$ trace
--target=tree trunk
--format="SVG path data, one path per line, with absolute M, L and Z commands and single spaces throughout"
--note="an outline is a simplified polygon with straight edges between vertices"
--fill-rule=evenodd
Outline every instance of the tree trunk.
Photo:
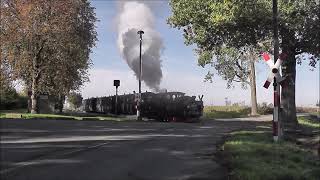
M 34 74 L 33 76 L 32 81 L 32 85 L 31 100 L 31 113 L 34 114 L 38 113 L 37 102 L 38 104 L 37 100 L 38 100 L 36 87 L 37 83 L 37 80 Z
M 282 75 L 287 78 L 286 79 L 284 85 L 282 86 L 281 97 L 281 105 L 282 109 L 281 116 L 281 120 L 284 124 L 285 126 L 289 125 L 288 127 L 292 125 L 295 126 L 297 125 L 296 107 L 295 98 L 295 92 L 296 70 L 295 48 L 295 46 L 294 42 L 295 38 L 294 33 L 287 31 L 285 31 L 283 36 L 282 47 L 283 53 L 286 53 L 287 57 L 284 60 L 282 66 Z
M 256 84 L 255 67 L 254 60 L 250 60 L 250 80 L 251 96 L 251 115 L 257 115 L 257 103 L 256 88 Z
M 283 64 L 282 69 L 282 75 L 286 77 L 286 82 L 282 88 L 281 97 L 281 105 L 283 109 L 282 112 L 282 119 L 284 123 L 289 123 L 295 125 L 297 124 L 296 108 L 295 97 L 295 89 L 296 69 L 296 63 L 294 55 L 293 56 L 289 56 Z
M 65 100 L 65 96 L 60 94 L 59 93 L 59 98 L 58 102 L 59 106 L 58 107 L 59 113 L 62 113 L 63 109 L 64 102 Z
M 38 86 L 38 82 L 40 78 L 40 74 L 41 70 L 39 69 L 39 65 L 38 61 L 40 58 L 41 51 L 43 50 L 45 41 L 43 41 L 36 54 L 33 58 L 32 61 L 32 84 L 31 105 L 31 113 L 33 114 L 38 113 L 38 92 L 37 88 Z

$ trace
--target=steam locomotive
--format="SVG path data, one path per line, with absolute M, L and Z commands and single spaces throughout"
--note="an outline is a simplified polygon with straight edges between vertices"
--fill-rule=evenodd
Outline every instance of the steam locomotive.
M 203 113 L 203 100 L 202 102 L 203 95 L 198 97 L 198 100 L 196 100 L 196 96 L 186 96 L 185 93 L 179 92 L 171 92 L 159 93 L 145 92 L 141 94 L 140 110 L 141 116 L 149 119 L 153 119 L 161 121 L 184 121 L 182 122 L 191 121 L 189 122 L 199 121 L 199 119 Z M 83 100 L 83 105 L 84 111 L 94 113 L 114 114 L 131 115 L 135 115 L 137 110 L 137 102 L 139 98 L 137 93 L 134 94 L 120 95 L 117 96 L 117 104 L 116 101 L 116 96 L 103 97 L 95 98 L 91 98 Z

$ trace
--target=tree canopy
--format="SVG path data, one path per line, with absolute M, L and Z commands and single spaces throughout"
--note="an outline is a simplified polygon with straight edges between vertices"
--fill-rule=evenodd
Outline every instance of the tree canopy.
M 95 30 L 95 23 L 97 20 L 95 16 L 94 9 L 87 0 L 67 0 L 63 1 L 41 0 L 28 1 L 22 0 L 3 0 L 1 3 L 1 32 L 0 36 L 1 40 L 1 62 L 8 62 L 14 79 L 22 79 L 35 98 L 41 93 L 48 93 L 52 95 L 64 95 L 73 90 L 77 90 L 85 81 L 89 81 L 87 71 L 90 66 L 91 62 L 89 58 L 89 54 L 97 39 L 97 34 Z
M 270 41 L 272 38 L 273 23 L 272 22 L 272 1 L 264 0 L 251 0 L 247 1 L 231 0 L 207 0 L 209 1 L 195 0 L 191 1 L 187 0 L 171 0 L 170 3 L 173 14 L 169 17 L 168 22 L 172 27 L 190 29 L 192 30 L 192 35 L 187 34 L 191 31 L 185 31 L 184 35 L 186 45 L 196 44 L 200 60 L 203 61 L 207 59 L 202 56 L 208 57 L 208 53 L 212 53 L 216 54 L 222 46 L 242 47 L 250 45 L 257 46 L 258 42 Z M 314 56 L 310 59 L 314 62 L 319 56 L 320 47 L 319 44 L 320 36 L 318 31 L 320 27 L 319 18 L 319 4 L 316 4 L 316 0 L 304 1 L 279 0 L 279 26 L 281 45 L 282 49 L 285 45 L 283 40 L 290 34 L 286 33 L 294 33 L 294 38 L 291 40 L 294 45 L 295 54 L 309 53 Z
M 273 32 L 272 9 L 272 1 L 266 0 L 249 0 L 245 1 L 237 0 L 210 0 L 206 1 L 198 0 L 171 0 L 170 5 L 172 10 L 172 14 L 167 21 L 171 26 L 178 29 L 183 28 L 186 45 L 195 44 L 198 55 L 198 61 L 200 65 L 212 64 L 215 59 L 214 56 L 220 56 L 224 53 L 223 48 L 236 48 L 240 50 L 245 47 L 262 48 L 269 48 L 272 43 Z M 290 0 L 278 0 L 278 20 L 280 48 L 287 56 L 282 67 L 282 74 L 292 82 L 282 89 L 281 97 L 285 120 L 296 122 L 295 92 L 296 63 L 307 57 L 311 66 L 315 67 L 320 57 L 320 22 L 319 18 L 320 6 L 317 0 L 302 1 Z M 309 56 L 297 56 L 305 53 Z M 268 51 L 272 53 L 272 51 L 270 47 Z

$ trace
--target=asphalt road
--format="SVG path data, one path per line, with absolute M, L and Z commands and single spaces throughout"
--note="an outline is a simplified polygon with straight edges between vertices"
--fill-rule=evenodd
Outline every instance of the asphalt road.
M 214 155 L 217 146 L 229 132 L 239 129 L 247 129 L 265 125 L 265 122 L 254 122 L 245 120 L 237 121 L 204 121 L 200 123 L 175 123 L 141 122 L 91 121 L 53 120 L 10 120 L 0 119 L 1 127 L 1 179 L 30 180 L 58 180 L 62 179 L 71 180 L 169 180 L 186 180 L 225 179 L 225 168 L 220 165 Z

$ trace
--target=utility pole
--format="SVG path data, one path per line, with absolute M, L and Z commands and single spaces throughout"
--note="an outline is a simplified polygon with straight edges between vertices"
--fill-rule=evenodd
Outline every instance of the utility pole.
M 277 80 L 275 76 L 274 79 L 274 83 L 273 81 L 274 91 L 274 104 L 273 123 L 273 137 L 275 142 L 276 142 L 281 138 L 280 123 L 279 119 L 280 115 L 279 110 L 280 112 L 280 84 L 277 85 Z M 275 65 L 279 55 L 279 47 L 278 28 L 278 4 L 277 0 L 273 0 L 273 29 L 274 33 L 273 37 L 274 45 L 274 63 Z
M 145 32 L 141 30 L 136 33 L 139 34 L 140 38 L 140 57 L 139 66 L 140 64 L 139 73 L 139 96 L 137 104 L 137 120 L 142 120 L 141 115 L 141 87 L 142 71 L 142 57 L 141 53 L 142 49 L 142 36 L 144 33 Z

